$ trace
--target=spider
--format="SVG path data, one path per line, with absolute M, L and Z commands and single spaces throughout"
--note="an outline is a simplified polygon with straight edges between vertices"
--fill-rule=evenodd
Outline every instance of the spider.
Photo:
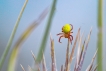
M 60 42 L 60 39 L 63 37 L 68 38 L 68 41 L 69 39 L 72 45 L 73 36 L 72 35 L 73 31 L 72 33 L 73 27 L 73 25 L 69 24 L 65 24 L 62 28 L 62 33 L 57 34 L 57 35 L 61 35 L 59 38 L 59 42 L 61 43 L 63 42 Z

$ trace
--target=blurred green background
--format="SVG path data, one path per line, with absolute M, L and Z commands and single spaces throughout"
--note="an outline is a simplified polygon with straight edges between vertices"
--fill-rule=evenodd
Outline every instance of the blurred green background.
M 84 32 L 84 36 L 85 36 L 83 39 L 86 37 L 89 32 L 91 25 L 93 28 L 93 29 L 90 41 L 85 59 L 82 71 L 84 71 L 89 64 L 95 52 L 97 47 L 98 33 L 98 26 L 97 28 L 98 20 L 98 1 L 96 0 L 91 0 L 87 1 L 83 0 L 82 1 L 64 0 L 58 0 L 57 3 L 56 10 L 55 8 L 55 13 L 54 17 L 52 21 L 52 26 L 50 32 L 51 33 L 53 38 L 54 38 L 55 49 L 57 65 L 57 68 L 60 69 L 60 65 L 64 63 L 65 59 L 66 48 L 67 44 L 67 39 L 61 39 L 62 43 L 61 45 L 58 41 L 58 37 L 59 38 L 56 34 L 61 32 L 61 30 L 62 26 L 66 23 L 68 23 L 72 24 L 74 28 L 73 31 L 73 35 L 75 38 L 78 28 L 81 27 L 81 31 Z M 22 7 L 25 0 L 12 0 L 8 1 L 0 0 L 0 58 L 6 46 L 11 33 L 13 29 L 15 23 Z M 29 64 L 31 67 L 34 62 L 30 51 L 32 50 L 37 57 L 37 54 L 40 46 L 46 25 L 48 17 L 47 15 L 46 17 L 38 27 L 32 33 L 24 43 L 21 47 L 22 47 L 20 51 L 17 66 L 17 71 L 22 71 L 20 64 L 21 64 L 26 68 L 27 68 Z M 38 18 L 38 17 L 44 9 L 52 4 L 52 0 L 47 0 L 43 1 L 39 0 L 29 0 L 22 17 L 19 25 L 14 39 L 12 45 L 11 50 L 14 45 L 15 42 L 16 44 L 16 41 L 24 31 L 30 24 L 32 22 L 36 19 Z M 106 18 L 106 0 L 103 0 L 103 42 L 104 40 L 103 50 L 104 70 L 106 70 L 105 65 L 106 67 L 106 61 L 105 63 L 106 58 L 105 53 L 106 55 L 106 44 L 105 46 L 106 40 Z M 48 71 L 50 68 L 50 61 L 51 63 L 50 56 L 50 39 L 48 39 L 46 47 L 45 55 L 47 64 Z M 8 56 L 3 67 L 2 71 L 5 71 L 6 69 L 9 56 Z M 72 65 L 72 69 L 74 66 L 75 65 Z M 75 59 L 73 62 L 74 63 Z

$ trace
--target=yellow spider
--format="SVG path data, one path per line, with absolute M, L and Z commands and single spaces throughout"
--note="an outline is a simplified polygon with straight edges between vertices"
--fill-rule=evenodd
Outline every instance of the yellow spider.
M 58 35 L 62 35 L 59 37 L 59 41 L 61 44 L 60 40 L 62 36 L 63 37 L 68 38 L 68 41 L 69 39 L 72 45 L 73 36 L 72 35 L 73 31 L 72 33 L 73 27 L 73 25 L 69 24 L 65 24 L 62 28 L 62 33 L 56 34 Z

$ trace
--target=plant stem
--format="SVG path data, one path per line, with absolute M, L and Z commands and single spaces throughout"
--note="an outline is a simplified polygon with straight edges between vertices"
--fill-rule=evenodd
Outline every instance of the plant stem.
M 68 67 L 69 63 L 69 56 L 70 44 L 70 40 L 68 38 L 68 41 L 66 53 L 66 57 L 65 68 L 66 71 L 69 71 L 69 65 Z M 71 42 L 72 42 L 72 41 L 71 40 Z
M 37 57 L 36 62 L 39 63 L 41 62 L 45 48 L 48 36 L 50 30 L 51 24 L 53 17 L 55 9 L 56 4 L 56 0 L 53 0 L 53 2 L 52 6 L 48 20 L 45 32 L 43 38 L 39 51 Z
M 103 26 L 102 21 L 102 0 L 99 0 L 98 3 L 98 40 L 97 45 L 98 51 L 97 60 L 97 64 L 99 64 L 97 70 L 99 71 L 103 71 L 102 64 L 102 56 L 103 58 L 102 53 L 103 52 L 102 49 L 103 49 L 102 44 L 102 38 L 103 40 L 102 33 L 102 28 L 103 30 L 102 24 Z

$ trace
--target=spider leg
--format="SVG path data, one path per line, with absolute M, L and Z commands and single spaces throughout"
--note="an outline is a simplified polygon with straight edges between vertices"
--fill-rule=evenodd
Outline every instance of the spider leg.
M 60 39 L 63 37 L 65 36 L 60 36 L 59 41 L 61 44 Z
M 73 36 L 71 35 L 70 35 L 72 39 L 73 41 Z
M 74 32 L 69 32 L 72 33 Z
M 69 37 L 68 39 L 69 39 L 71 43 L 72 45 L 72 39 Z
M 74 25 L 70 24 L 72 28 L 70 29 L 73 30 L 73 26 Z
M 59 35 L 64 34 L 62 33 L 58 33 L 60 34 L 56 34 Z

